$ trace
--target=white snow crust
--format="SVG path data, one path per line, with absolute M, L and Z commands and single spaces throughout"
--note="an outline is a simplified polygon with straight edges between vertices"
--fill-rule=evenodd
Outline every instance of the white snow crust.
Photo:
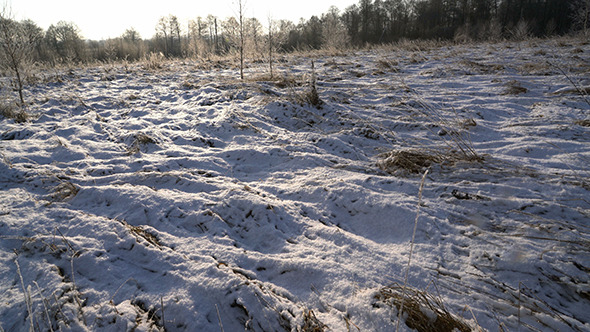
M 281 81 L 269 80 L 264 64 L 249 64 L 244 83 L 237 78 L 238 70 L 226 64 L 184 60 L 164 62 L 162 69 L 146 70 L 141 64 L 97 66 L 37 73 L 37 82 L 26 89 L 33 118 L 23 125 L 6 118 L 0 121 L 0 327 L 6 331 L 116 331 L 301 331 L 310 312 L 329 331 L 394 331 L 398 309 L 375 298 L 382 287 L 404 283 L 424 167 L 418 172 L 381 167 L 384 153 L 403 150 L 456 154 L 451 137 L 461 137 L 484 161 L 460 160 L 431 163 L 424 185 L 407 285 L 439 297 L 449 311 L 477 330 L 590 331 L 590 98 L 578 90 L 590 85 L 590 46 L 577 40 L 564 39 L 430 47 L 383 48 L 346 55 L 285 56 L 276 68 Z M 308 88 L 313 59 L 321 104 L 319 108 L 301 101 Z M 434 311 L 422 309 L 433 320 Z

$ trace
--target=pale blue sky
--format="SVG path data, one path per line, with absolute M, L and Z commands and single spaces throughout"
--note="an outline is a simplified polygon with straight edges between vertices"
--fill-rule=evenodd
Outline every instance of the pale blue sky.
M 126 29 L 133 27 L 138 31 L 143 38 L 152 38 L 157 22 L 160 17 L 172 14 L 179 18 L 184 28 L 189 20 L 200 16 L 205 17 L 210 13 L 222 19 L 233 16 L 237 9 L 236 0 L 194 0 L 190 1 L 176 0 L 155 1 L 145 0 L 95 0 L 91 1 L 79 0 L 0 0 L 0 3 L 7 3 L 12 9 L 12 16 L 19 20 L 26 18 L 33 20 L 41 27 L 45 29 L 61 20 L 75 23 L 80 29 L 84 38 L 99 40 L 105 38 L 121 36 Z M 290 1 L 256 0 L 246 0 L 246 17 L 257 17 L 263 25 L 267 24 L 269 14 L 275 19 L 287 19 L 297 23 L 301 17 L 307 19 L 313 15 L 320 15 L 326 12 L 332 4 L 342 10 L 351 5 L 358 3 L 358 0 L 300 0 Z

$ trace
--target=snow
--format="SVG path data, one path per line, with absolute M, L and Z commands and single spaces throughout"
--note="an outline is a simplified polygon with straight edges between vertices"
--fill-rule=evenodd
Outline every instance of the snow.
M 144 69 L 141 64 L 88 67 L 37 74 L 39 82 L 27 88 L 33 119 L 21 125 L 7 118 L 0 121 L 0 327 L 6 331 L 36 330 L 175 331 L 301 330 L 305 320 L 315 316 L 327 330 L 393 331 L 398 316 L 396 307 L 378 302 L 376 294 L 391 283 L 404 284 L 424 166 L 415 172 L 384 165 L 383 154 L 393 151 L 417 151 L 437 155 L 425 180 L 407 286 L 429 292 L 475 330 L 590 330 L 590 200 L 590 128 L 584 125 L 590 105 L 573 85 L 590 86 L 590 45 L 574 39 L 510 43 L 379 48 L 348 55 L 287 56 L 277 67 L 283 82 L 269 81 L 262 64 L 251 64 L 242 83 L 232 66 L 207 68 L 197 61 L 169 61 L 159 70 Z M 303 103 L 314 58 L 321 104 L 319 108 Z M 484 161 L 460 157 L 456 137 Z M 422 308 L 431 321 L 435 311 Z

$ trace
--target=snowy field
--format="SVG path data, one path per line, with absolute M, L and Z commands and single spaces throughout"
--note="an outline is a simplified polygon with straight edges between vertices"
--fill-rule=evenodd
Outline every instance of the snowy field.
M 151 69 L 142 64 L 118 64 L 40 72 L 26 91 L 32 116 L 24 125 L 0 118 L 0 331 L 396 331 L 398 306 L 408 310 L 398 329 L 444 330 L 535 331 L 590 331 L 590 96 L 590 44 L 565 39 L 461 46 L 412 46 L 383 48 L 346 55 L 286 56 L 275 67 L 275 81 L 270 79 L 263 64 L 250 63 L 241 82 L 236 68 L 225 62 L 173 61 Z M 310 104 L 313 59 L 320 105 Z

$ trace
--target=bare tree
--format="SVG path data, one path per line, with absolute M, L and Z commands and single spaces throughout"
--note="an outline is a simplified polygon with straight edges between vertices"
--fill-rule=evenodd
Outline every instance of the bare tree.
M 222 44 L 229 49 L 239 49 L 240 41 L 240 32 L 239 34 L 240 29 L 238 20 L 234 17 L 230 17 L 225 20 L 221 22 L 222 34 Z
M 167 57 L 169 55 L 169 51 L 170 47 L 169 46 L 168 31 L 169 27 L 167 18 L 165 17 L 161 17 L 158 22 L 157 26 L 156 27 L 156 36 L 162 39 L 163 39 L 164 45 L 164 53 Z
M 581 31 L 584 36 L 588 36 L 590 33 L 590 0 L 576 0 L 572 5 L 573 15 L 572 20 L 573 18 L 573 23 L 574 29 Z
M 281 50 L 283 45 L 287 40 L 291 32 L 296 29 L 296 28 L 292 22 L 287 20 L 273 20 L 269 14 L 268 21 L 268 26 L 267 45 L 266 45 L 268 53 L 270 74 L 271 80 L 274 76 L 274 67 L 275 57 Z
M 18 93 L 20 102 L 21 109 L 24 109 L 25 103 L 23 94 L 24 82 L 23 71 L 27 61 L 29 60 L 34 49 L 35 41 L 28 36 L 20 23 L 13 20 L 10 14 L 10 10 L 5 7 L 3 7 L 0 13 L 0 53 L 1 65 L 12 71 L 15 77 L 13 81 L 14 89 Z
M 268 18 L 268 42 L 269 60 L 270 78 L 273 79 L 273 55 L 275 47 L 274 38 L 273 40 L 275 26 L 274 25 L 273 20 L 271 15 L 269 15 Z
M 332 6 L 326 14 L 322 15 L 322 21 L 323 25 L 322 34 L 322 43 L 324 47 L 335 49 L 339 50 L 345 48 L 349 42 L 349 38 L 347 34 L 346 29 L 340 18 L 338 7 Z
M 177 17 L 171 14 L 168 19 L 169 23 L 170 33 L 169 31 L 171 49 L 172 55 L 177 56 L 181 56 L 182 47 L 181 46 L 181 33 L 180 24 Z
M 261 51 L 263 42 L 262 38 L 263 34 L 263 26 L 257 18 L 249 18 L 245 20 L 245 55 L 248 55 L 249 51 L 250 55 L 254 55 L 259 58 L 264 51 Z
M 142 57 L 144 52 L 142 40 L 140 34 L 133 28 L 128 28 L 120 38 L 120 43 L 119 50 L 121 58 L 126 58 L 130 60 L 137 60 Z
M 55 25 L 51 25 L 48 29 L 45 35 L 46 43 L 62 62 L 81 61 L 85 60 L 85 46 L 81 36 L 79 28 L 74 23 L 62 21 L 60 21 Z
M 172 56 L 177 57 L 181 56 L 182 51 L 181 38 L 181 33 L 180 24 L 177 17 L 173 15 L 168 15 L 170 16 L 160 18 L 156 27 L 156 36 L 163 44 L 164 50 L 164 54 L 168 57 Z
M 244 33 L 244 16 L 245 4 L 242 0 L 238 0 L 238 14 L 239 30 L 240 46 L 239 44 L 240 60 L 240 77 L 243 81 L 244 75 L 243 71 L 244 67 L 244 42 L 245 38 Z
M 207 22 L 206 20 L 209 30 L 209 42 L 210 48 L 214 54 L 218 54 L 219 52 L 219 41 L 218 26 L 218 22 L 217 17 L 212 15 L 208 15 L 207 18 Z
M 188 49 L 190 54 L 195 57 L 201 57 L 204 53 L 203 31 L 206 29 L 206 25 L 201 17 L 197 17 L 197 20 L 189 20 L 188 31 Z

